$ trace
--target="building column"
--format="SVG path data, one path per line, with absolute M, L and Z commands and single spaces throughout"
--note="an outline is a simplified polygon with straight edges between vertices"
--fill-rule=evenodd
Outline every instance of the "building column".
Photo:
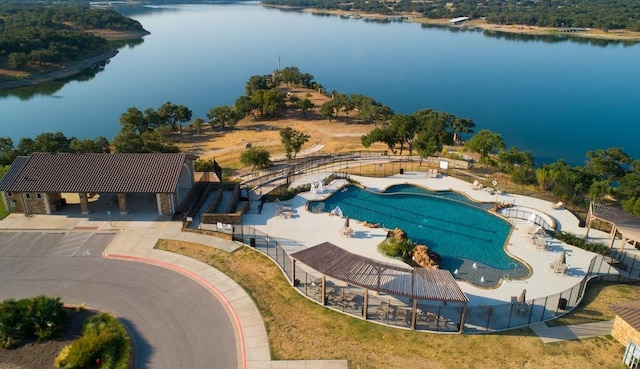
M 120 214 L 128 214 L 129 211 L 128 206 L 127 200 L 126 193 L 118 193 L 117 195 Z
M 81 210 L 82 214 L 86 215 L 90 213 L 90 211 L 87 193 L 79 193 L 79 195 Z

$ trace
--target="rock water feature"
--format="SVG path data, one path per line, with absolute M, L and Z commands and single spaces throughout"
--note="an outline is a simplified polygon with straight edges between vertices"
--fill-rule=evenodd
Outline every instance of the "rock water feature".
M 414 263 L 426 269 L 439 269 L 440 265 L 441 259 L 440 255 L 435 252 L 431 250 L 425 245 L 417 245 L 414 250 L 411 258 Z M 407 240 L 408 238 L 406 232 L 399 228 L 396 228 L 388 232 L 387 238 L 393 238 L 403 240 Z

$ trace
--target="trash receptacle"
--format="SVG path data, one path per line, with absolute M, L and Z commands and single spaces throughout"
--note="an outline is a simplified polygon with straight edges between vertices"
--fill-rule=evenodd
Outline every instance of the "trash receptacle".
M 558 304 L 558 309 L 562 310 L 566 310 L 568 301 L 567 300 L 566 298 L 560 298 Z
M 250 246 L 252 247 L 256 247 L 256 240 L 253 236 L 251 239 L 250 237 Z
M 404 170 L 405 169 L 401 168 L 400 167 L 399 174 L 404 174 Z

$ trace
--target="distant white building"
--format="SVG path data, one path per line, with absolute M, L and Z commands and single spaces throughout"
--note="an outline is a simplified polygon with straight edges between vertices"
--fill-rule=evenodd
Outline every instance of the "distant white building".
M 453 18 L 448 21 L 451 24 L 457 24 L 463 22 L 470 19 L 468 18 L 470 17 L 456 17 L 458 18 Z

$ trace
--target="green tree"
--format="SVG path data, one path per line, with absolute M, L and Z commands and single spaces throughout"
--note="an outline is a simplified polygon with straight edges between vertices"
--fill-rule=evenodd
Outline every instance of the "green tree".
M 309 141 L 310 136 L 304 133 L 288 127 L 280 130 L 279 133 L 286 152 L 286 157 L 290 160 L 295 158 L 297 154 L 301 149 L 304 144 Z
M 261 76 L 255 75 L 251 76 L 245 85 L 245 92 L 248 97 L 252 97 L 255 92 L 259 90 L 266 90 L 271 88 L 269 80 L 266 76 Z
M 411 155 L 413 151 L 413 144 L 419 125 L 417 118 L 413 115 L 404 115 L 395 115 L 391 118 L 390 125 L 387 129 L 391 130 L 397 138 L 400 145 L 400 155 L 402 155 L 405 142 L 407 145 Z
M 329 122 L 332 122 L 332 119 L 335 117 L 337 109 L 336 103 L 332 100 L 328 100 L 330 101 L 325 102 L 320 108 L 319 112 L 324 118 L 329 120 Z
M 250 97 L 246 96 L 241 96 L 236 99 L 234 106 L 234 109 L 238 115 L 240 119 L 250 114 L 252 115 L 254 119 L 258 119 L 254 111 L 256 108 L 252 101 Z
M 271 118 L 279 111 L 285 108 L 285 104 L 286 94 L 280 90 L 274 89 L 269 90 L 256 90 L 250 99 L 252 103 L 256 108 L 261 118 L 267 117 Z
M 149 126 L 148 121 L 145 116 L 141 111 L 134 107 L 130 107 L 120 116 L 119 120 L 121 127 L 126 129 L 131 130 L 139 134 L 143 132 L 151 130 Z
M 386 127 L 384 128 L 375 128 L 368 134 L 361 136 L 361 142 L 364 147 L 370 147 L 372 143 L 378 142 L 385 143 L 391 152 L 396 153 L 395 146 L 402 141 L 397 135 L 395 131 Z
M 50 133 L 48 132 L 37 135 L 34 139 L 30 149 L 31 152 L 70 152 L 69 143 L 69 139 L 61 132 Z
M 487 162 L 490 154 L 494 154 L 505 148 L 505 144 L 501 135 L 486 129 L 483 129 L 469 139 L 465 144 L 465 148 L 473 152 L 479 153 L 483 162 Z
M 461 118 L 453 116 L 450 121 L 450 128 L 453 134 L 453 142 L 461 142 L 460 135 L 465 134 L 473 133 L 473 128 L 475 127 L 475 123 L 471 120 L 466 118 Z
M 204 126 L 205 122 L 203 119 L 198 117 L 191 123 L 191 125 L 196 134 L 201 134 Z
M 196 159 L 194 162 L 194 170 L 197 172 L 211 172 L 213 171 L 215 167 L 214 160 L 212 159 Z
M 9 137 L 0 137 L 0 166 L 5 165 L 10 165 L 15 159 L 18 155 L 17 151 L 14 147 L 13 140 Z
M 496 157 L 496 162 L 498 167 L 502 172 L 507 173 L 512 173 L 515 168 L 522 166 L 529 167 L 533 167 L 534 163 L 534 159 L 533 155 L 529 152 L 520 151 L 517 147 L 513 147 L 508 150 L 503 150 L 498 153 Z
M 241 153 L 240 159 L 241 163 L 247 166 L 252 166 L 252 172 L 256 167 L 263 168 L 267 168 L 270 164 L 270 155 L 268 151 L 264 148 L 260 147 L 253 147 Z
M 231 128 L 235 126 L 240 119 L 239 114 L 237 114 L 233 107 L 229 106 L 221 106 L 217 107 L 211 108 L 207 114 L 207 117 L 212 127 L 219 126 L 222 128 Z
M 628 172 L 628 168 L 632 162 L 632 158 L 620 148 L 611 148 L 604 150 L 601 149 L 593 151 L 586 152 L 587 161 L 585 168 L 586 171 L 595 177 L 603 179 L 608 179 L 613 181 L 621 179 Z
M 81 153 L 110 153 L 110 142 L 104 137 L 100 136 L 92 140 L 90 139 L 85 139 L 81 140 L 77 138 L 73 137 L 70 139 L 69 148 L 72 152 Z
M 306 114 L 309 110 L 313 109 L 314 105 L 308 98 L 303 98 L 305 99 L 301 99 L 296 102 L 296 107 L 301 110 L 302 114 L 303 112 L 303 116 L 306 120 Z
M 183 129 L 181 123 L 183 123 L 191 120 L 192 115 L 192 111 L 187 107 L 183 105 L 177 105 L 170 102 L 166 102 L 158 108 L 157 112 L 163 124 L 170 125 L 174 131 L 179 132 Z

